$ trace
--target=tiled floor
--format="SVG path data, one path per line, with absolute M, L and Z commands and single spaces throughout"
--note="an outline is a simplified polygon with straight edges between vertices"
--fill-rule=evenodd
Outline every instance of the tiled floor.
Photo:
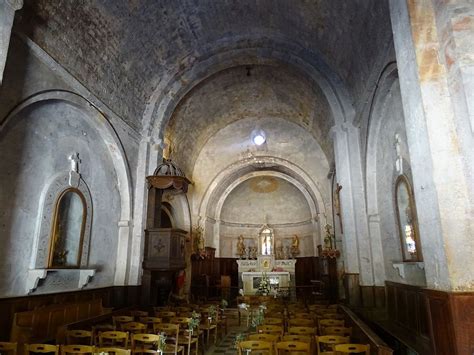
M 236 336 L 240 333 L 246 333 L 248 329 L 247 330 L 245 319 L 242 319 L 242 324 L 240 327 L 238 324 L 237 312 L 229 312 L 228 319 L 228 332 L 226 336 L 219 339 L 216 345 L 209 348 L 205 353 L 207 355 L 217 354 L 226 355 L 233 355 L 237 354 L 237 350 L 235 348 L 235 340 Z

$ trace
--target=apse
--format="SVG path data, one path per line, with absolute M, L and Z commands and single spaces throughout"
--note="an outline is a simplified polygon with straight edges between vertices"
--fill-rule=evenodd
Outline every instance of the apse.
M 310 256 L 314 253 L 313 232 L 314 227 L 310 208 L 305 196 L 295 185 L 281 177 L 261 174 L 239 183 L 229 194 L 223 204 L 220 216 L 221 223 L 219 244 L 221 257 L 238 257 L 237 248 L 238 237 L 242 235 L 248 245 L 255 246 L 259 231 L 264 224 L 271 225 L 274 231 L 275 244 L 283 246 L 285 252 L 290 246 L 294 235 L 298 235 L 301 242 L 301 256 Z

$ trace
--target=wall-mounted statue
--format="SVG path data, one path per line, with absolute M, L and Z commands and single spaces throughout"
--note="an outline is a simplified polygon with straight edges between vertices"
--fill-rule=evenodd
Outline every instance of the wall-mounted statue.
M 295 257 L 300 254 L 299 243 L 300 243 L 299 238 L 296 234 L 293 236 L 291 248 L 291 253 L 293 257 Z
M 237 247 L 237 255 L 242 259 L 245 257 L 246 253 L 246 248 L 244 243 L 244 239 L 242 235 L 241 234 L 238 238 Z

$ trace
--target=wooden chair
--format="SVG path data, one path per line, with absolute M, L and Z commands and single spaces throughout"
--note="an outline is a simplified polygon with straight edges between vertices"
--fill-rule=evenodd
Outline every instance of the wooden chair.
M 100 348 L 96 348 L 97 353 L 105 353 L 117 355 L 130 355 L 132 350 L 119 348 L 109 347 L 102 347 Z
M 187 317 L 176 317 L 170 319 L 170 323 L 174 324 L 178 324 L 180 327 L 179 337 L 178 344 L 186 348 L 189 355 L 193 346 L 195 347 L 197 355 L 199 342 L 198 340 L 200 333 L 203 333 L 198 329 L 191 331 L 189 329 L 189 324 L 193 318 Z
M 158 353 L 158 345 L 160 341 L 160 335 L 152 334 L 131 334 L 131 349 L 133 354 L 142 353 L 150 353 L 154 354 Z
M 196 348 L 195 349 L 195 354 L 198 355 L 199 347 L 199 332 L 197 331 L 189 331 L 191 330 L 184 328 L 186 329 L 180 329 L 179 336 L 178 345 L 183 347 L 187 353 L 187 355 L 190 355 L 192 347 Z
M 314 327 L 315 325 L 315 324 L 313 319 L 297 318 L 292 318 L 294 319 L 289 319 L 288 324 L 288 326 L 299 326 Z
M 171 318 L 173 318 L 177 316 L 176 312 L 172 311 L 158 311 L 160 312 L 155 312 L 155 317 L 161 318 L 163 323 L 169 323 Z
M 343 344 L 339 345 L 335 345 L 334 348 L 336 354 L 340 353 L 345 354 L 361 354 L 370 355 L 370 345 L 368 344 L 365 345 L 361 344 Z
M 350 327 L 345 327 L 336 326 L 332 327 L 323 327 L 321 331 L 321 334 L 324 335 L 330 335 L 347 336 L 351 336 L 352 334 L 352 328 Z
M 74 354 L 89 354 L 93 355 L 96 351 L 96 349 L 94 346 L 86 345 L 63 345 L 60 347 L 61 355 Z
M 217 341 L 218 325 L 219 319 L 218 312 L 216 312 L 216 316 L 217 317 L 213 318 L 209 315 L 210 313 L 208 308 L 206 309 L 202 309 L 201 312 L 202 315 L 201 322 L 199 329 L 205 332 L 206 336 L 206 344 L 209 345 L 209 341 L 211 332 L 215 333 L 214 334 L 214 343 L 215 345 Z
M 326 312 L 319 315 L 318 318 L 323 319 L 344 319 L 344 315 L 335 312 L 331 313 Z
M 25 344 L 24 347 L 24 351 L 25 355 L 29 355 L 31 353 L 54 353 L 55 355 L 59 355 L 59 345 L 41 344 Z
M 147 329 L 147 325 L 142 323 L 136 322 L 129 322 L 131 323 L 126 323 L 122 324 L 122 330 L 131 334 L 141 334 L 146 333 Z
M 343 344 L 351 342 L 349 337 L 326 335 L 324 336 L 315 336 L 317 353 L 319 355 L 333 355 L 334 353 L 334 346 L 338 344 Z
M 283 326 L 279 325 L 259 325 L 261 326 L 257 326 L 257 333 L 261 333 L 272 334 L 280 336 L 280 337 L 283 336 L 284 330 Z
M 257 351 L 261 352 L 265 351 L 269 354 L 272 354 L 273 346 L 272 342 L 262 341 L 246 340 L 248 341 L 242 341 L 237 344 L 238 352 L 239 355 L 242 355 L 242 352 L 249 353 L 246 351 Z
M 307 335 L 314 336 L 316 333 L 316 328 L 314 327 L 294 326 L 292 326 L 288 328 L 288 332 L 286 333 L 293 335 Z
M 263 324 L 268 325 L 283 325 L 284 323 L 284 319 L 280 318 L 272 317 L 265 317 L 263 321 Z
M 286 352 L 290 352 L 291 354 L 299 352 L 303 353 L 310 354 L 311 346 L 311 344 L 303 342 L 293 341 L 284 341 L 282 342 L 278 342 L 275 346 L 276 350 L 276 354 L 279 354 L 281 350 L 282 351 Z
M 274 343 L 274 344 L 280 340 L 280 336 L 279 336 L 275 334 L 259 333 L 255 333 L 257 334 L 249 334 L 248 336 L 248 340 L 259 341 L 264 341 Z
M 135 320 L 139 319 L 141 317 L 146 317 L 148 316 L 148 312 L 147 311 L 133 310 L 135 311 L 130 311 L 130 316 L 134 317 Z
M 177 313 L 181 313 L 192 312 L 192 308 L 191 307 L 181 306 L 177 306 L 179 307 L 174 307 L 173 310 L 174 311 Z
M 139 318 L 139 322 L 145 324 L 147 327 L 147 331 L 153 331 L 153 324 L 156 323 L 161 323 L 162 321 L 162 319 L 157 317 L 150 317 L 146 316 L 148 317 L 141 317 Z
M 129 336 L 128 332 L 118 331 L 107 331 L 99 334 L 99 347 L 118 347 L 127 348 Z
M 15 342 L 0 342 L 0 353 L 3 354 L 17 355 L 18 348 L 18 344 Z
M 340 327 L 344 327 L 344 320 L 330 319 L 321 319 L 319 320 L 318 321 L 318 326 L 321 334 L 322 334 L 323 328 L 326 327 L 332 327 L 336 326 Z
M 69 345 L 93 345 L 93 335 L 92 331 L 82 330 L 70 330 L 66 331 L 66 343 Z
M 117 329 L 121 330 L 122 329 L 121 326 L 125 323 L 129 323 L 134 321 L 134 317 L 130 316 L 114 316 L 112 317 L 113 323 Z
M 158 334 L 162 334 L 166 336 L 167 343 L 163 353 L 172 353 L 176 354 L 183 351 L 184 347 L 179 344 L 179 335 L 180 327 L 178 324 L 164 323 L 160 323 L 158 324 L 154 324 L 154 332 Z
M 102 324 L 97 324 L 93 326 L 92 325 L 93 342 L 96 346 L 99 345 L 99 335 L 101 332 L 108 331 L 114 331 L 118 328 L 113 324 L 109 324 L 106 323 Z
M 282 337 L 282 341 L 297 341 L 311 343 L 312 341 L 312 336 L 308 335 L 300 335 L 290 334 L 286 334 Z
M 309 312 L 296 312 L 291 314 L 290 313 L 291 318 L 295 318 L 310 319 L 312 320 L 314 315 Z

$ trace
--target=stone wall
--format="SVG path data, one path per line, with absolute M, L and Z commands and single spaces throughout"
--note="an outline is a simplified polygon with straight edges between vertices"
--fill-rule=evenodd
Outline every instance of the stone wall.
M 0 215 L 0 237 L 2 248 L 0 252 L 0 297 L 25 295 L 27 290 L 28 270 L 35 267 L 34 263 L 40 214 L 44 200 L 41 195 L 58 174 L 67 174 L 70 168 L 69 155 L 76 152 L 80 155 L 79 173 L 90 191 L 92 199 L 92 224 L 88 267 L 96 269 L 96 273 L 87 287 L 92 288 L 115 285 L 118 274 L 120 279 L 125 279 L 127 257 L 128 231 L 125 240 L 118 239 L 120 226 L 131 224 L 131 190 L 136 170 L 138 145 L 136 133 L 96 99 L 79 83 L 44 52 L 28 40 L 13 35 L 11 43 L 2 86 L 0 90 L 0 174 L 0 203 L 2 207 Z M 56 292 L 78 289 L 78 283 L 65 278 L 53 279 L 48 276 L 40 285 L 36 292 Z M 125 261 L 117 257 L 118 250 L 125 245 Z

